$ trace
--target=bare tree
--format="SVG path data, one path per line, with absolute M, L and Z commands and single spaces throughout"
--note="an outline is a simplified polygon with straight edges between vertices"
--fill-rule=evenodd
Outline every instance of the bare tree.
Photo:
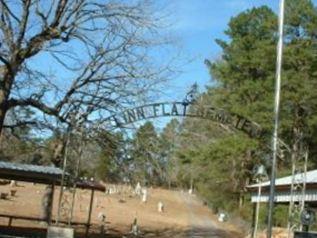
M 0 135 L 3 128 L 15 126 L 5 121 L 7 113 L 18 108 L 29 108 L 35 112 L 30 118 L 16 121 L 16 125 L 32 124 L 36 120 L 43 124 L 51 124 L 53 119 L 62 123 L 69 123 L 71 115 L 76 114 L 83 121 L 96 119 L 125 105 L 144 92 L 152 85 L 168 77 L 171 72 L 168 61 L 161 65 L 153 57 L 153 49 L 162 47 L 169 43 L 160 33 L 160 29 L 163 23 L 161 16 L 157 14 L 153 2 L 146 0 L 125 1 L 117 0 L 7 0 L 0 0 Z

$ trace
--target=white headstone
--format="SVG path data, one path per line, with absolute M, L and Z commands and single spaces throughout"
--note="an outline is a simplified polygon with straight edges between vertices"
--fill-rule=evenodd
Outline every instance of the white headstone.
M 139 230 L 137 222 L 137 218 L 135 218 L 131 226 L 131 230 L 130 233 L 131 233 L 135 236 L 137 236 L 139 234 Z
M 136 195 L 140 196 L 142 191 L 142 189 L 140 183 L 138 182 L 135 188 L 135 191 Z
M 218 219 L 219 222 L 224 222 L 226 218 L 226 214 L 222 212 L 220 214 L 219 212 Z
M 99 212 L 98 216 L 98 220 L 102 222 L 104 222 L 106 218 L 105 214 L 103 212 Z
M 142 202 L 147 202 L 147 190 L 146 189 L 142 189 Z
M 11 180 L 10 185 L 12 187 L 16 187 L 17 186 L 17 182 L 15 180 Z
M 99 212 L 98 216 L 98 220 L 99 220 L 101 224 L 99 225 L 101 225 L 100 228 L 100 232 L 101 234 L 105 234 L 106 232 L 106 217 L 104 213 L 103 212 Z
M 159 202 L 158 203 L 158 212 L 162 213 L 164 210 L 164 205 L 161 201 Z

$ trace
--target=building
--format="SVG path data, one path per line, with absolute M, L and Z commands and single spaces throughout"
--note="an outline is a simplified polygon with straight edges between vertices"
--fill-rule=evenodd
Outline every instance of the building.
M 291 200 L 295 202 L 300 202 L 304 199 L 305 203 L 309 203 L 310 206 L 317 206 L 317 170 L 312 170 L 305 173 L 300 173 L 295 175 L 294 178 L 292 176 L 288 176 L 276 179 L 275 186 L 275 203 L 289 203 Z M 251 185 L 246 188 L 251 192 L 251 203 L 262 202 L 268 202 L 269 199 L 270 181 L 260 183 Z M 291 190 L 292 180 L 294 185 L 295 190 L 294 191 L 293 197 L 292 199 Z M 303 192 L 303 187 L 305 188 Z

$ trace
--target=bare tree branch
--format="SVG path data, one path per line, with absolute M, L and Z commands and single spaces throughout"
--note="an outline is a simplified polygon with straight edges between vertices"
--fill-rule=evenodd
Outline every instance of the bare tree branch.
M 30 98 L 17 100 L 18 99 L 11 98 L 8 102 L 8 109 L 13 108 L 18 106 L 22 107 L 29 106 L 33 107 L 43 112 L 43 113 L 57 117 L 61 122 L 65 122 L 67 121 L 63 118 L 59 116 L 59 111 L 46 105 L 39 100 L 34 98 Z
M 17 1 L 15 5 L 10 1 L 0 0 L 0 40 L 2 44 L 0 48 L 0 60 L 3 64 L 0 73 L 1 82 L 0 87 L 0 133 L 6 114 L 11 110 L 17 110 L 21 108 L 29 108 L 43 114 L 37 113 L 38 121 L 44 121 L 45 114 L 63 123 L 71 123 L 71 118 L 75 116 L 80 121 L 86 121 L 90 123 L 98 119 L 98 124 L 108 114 L 126 106 L 148 92 L 155 85 L 169 78 L 173 72 L 169 61 L 163 62 L 156 62 L 153 58 L 154 49 L 162 50 L 162 46 L 168 43 L 160 34 L 160 15 L 155 10 L 155 6 L 149 0 L 139 0 L 131 2 L 110 0 L 105 2 L 97 0 L 88 1 L 82 0 L 53 0 L 49 1 L 35 0 Z
M 28 19 L 30 11 L 29 11 L 31 3 L 31 0 L 26 0 L 24 1 L 23 2 L 23 11 L 21 19 L 19 28 L 19 32 L 17 40 L 17 47 L 18 49 L 21 45 L 23 39 L 26 32 L 26 28 L 28 21 Z

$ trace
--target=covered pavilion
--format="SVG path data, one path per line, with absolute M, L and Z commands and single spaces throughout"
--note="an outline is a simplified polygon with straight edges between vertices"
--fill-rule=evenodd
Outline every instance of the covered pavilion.
M 298 208 L 296 209 L 303 209 L 307 204 L 309 208 L 316 209 L 317 207 L 317 170 L 314 170 L 303 173 L 299 173 L 294 176 L 288 176 L 279 178 L 275 180 L 275 188 L 274 203 L 290 205 L 292 204 Z M 267 181 L 247 186 L 247 188 L 251 193 L 251 201 L 253 205 L 252 237 L 256 237 L 257 228 L 260 203 L 265 203 L 269 202 L 270 186 L 270 181 Z M 307 234 L 300 231 L 295 231 L 295 237 L 302 237 L 303 234 Z M 316 237 L 317 233 L 314 233 L 314 236 L 308 236 L 311 237 Z
M 15 163 L 0 161 L 0 179 L 36 183 L 50 185 L 52 186 L 51 200 L 53 201 L 55 186 L 60 186 L 62 183 L 62 178 L 63 172 L 61 169 L 51 166 L 42 166 L 36 165 Z M 88 234 L 89 227 L 92 225 L 90 223 L 93 204 L 94 194 L 95 191 L 100 191 L 105 192 L 105 186 L 102 185 L 94 181 L 79 180 L 71 183 L 69 174 L 66 174 L 65 179 L 66 184 L 70 186 L 78 188 L 83 189 L 91 190 L 91 195 L 88 213 L 87 222 L 71 222 L 70 225 L 82 225 L 86 226 L 86 234 Z M 11 226 L 14 219 L 34 221 L 41 222 L 46 220 L 40 217 L 17 216 L 13 215 L 4 214 L 0 214 L 0 217 L 4 217 L 9 219 L 8 223 L 8 227 L 1 232 L 12 232 Z M 48 222 L 49 225 L 55 222 L 51 216 L 53 207 L 51 203 L 49 209 L 50 210 Z M 60 221 L 60 223 L 68 224 L 68 222 L 64 221 Z M 0 191 L 0 197 L 3 195 Z
M 276 179 L 275 186 L 275 203 L 289 203 L 291 200 L 295 202 L 305 201 L 311 207 L 317 207 L 317 170 L 312 170 L 305 173 L 299 173 L 294 176 L 288 176 Z M 251 203 L 264 202 L 268 202 L 269 199 L 270 181 L 259 183 L 248 186 L 247 188 L 251 193 Z M 295 189 L 292 197 L 291 190 L 291 186 L 293 182 Z M 259 195 L 259 188 L 261 188 L 261 192 Z M 303 192 L 303 185 L 305 188 Z

